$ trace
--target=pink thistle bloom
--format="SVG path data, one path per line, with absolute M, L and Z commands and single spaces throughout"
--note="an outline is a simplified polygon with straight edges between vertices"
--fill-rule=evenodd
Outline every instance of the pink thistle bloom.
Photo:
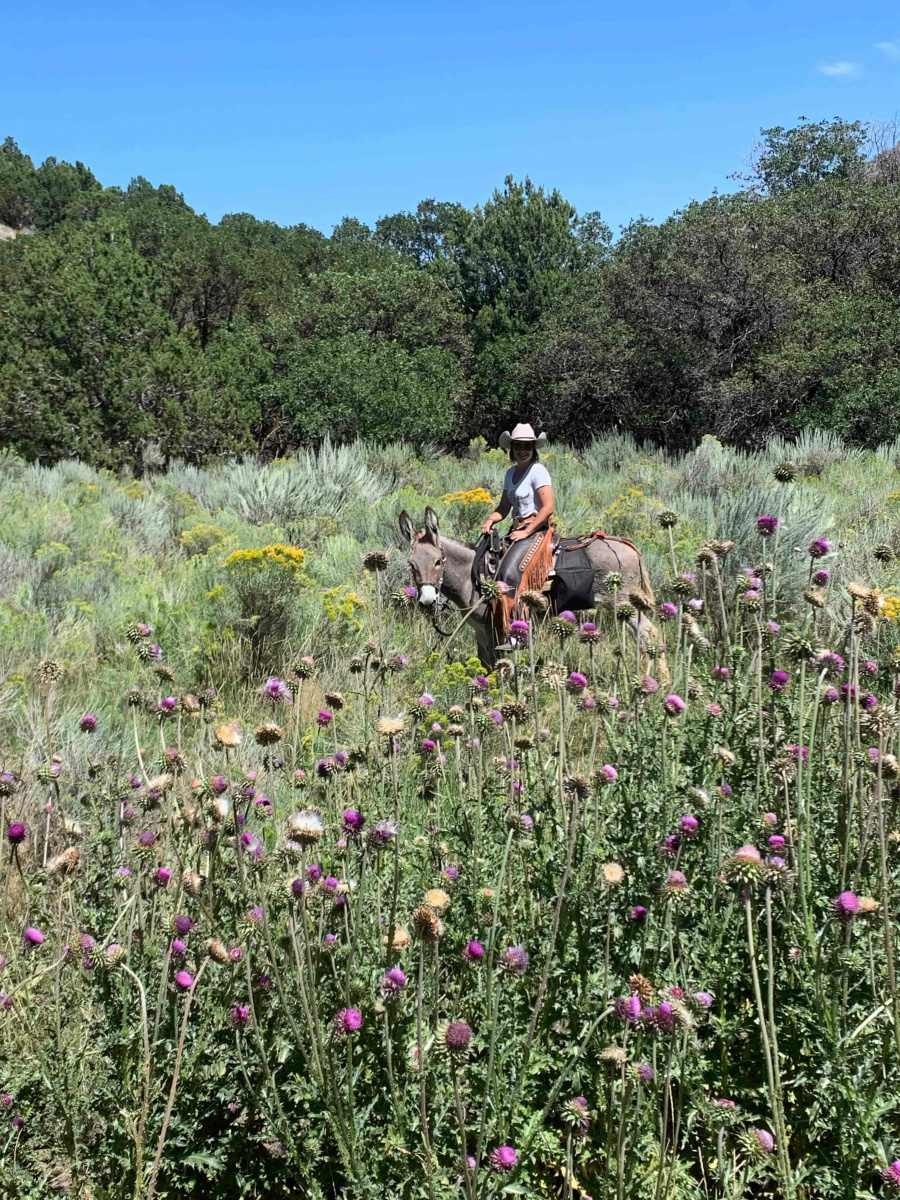
M 165 888 L 169 883 L 171 876 L 171 870 L 164 867 L 159 867 L 155 873 L 154 878 L 155 885 L 161 888 Z
M 250 1008 L 247 1006 L 237 1004 L 232 1009 L 232 1022 L 235 1027 L 246 1027 L 250 1022 Z
M 158 702 L 157 709 L 158 713 L 163 716 L 171 715 L 177 707 L 177 701 L 175 697 L 168 696 L 162 699 Z
M 333 719 L 333 713 L 326 709 L 320 709 L 317 716 L 317 725 L 321 728 L 325 728 L 330 724 Z
M 859 663 L 860 670 L 865 674 L 872 676 L 878 675 L 878 664 L 873 660 L 866 660 Z
M 632 995 L 627 997 L 620 997 L 616 1002 L 615 1008 L 616 1016 L 623 1021 L 636 1021 L 640 1019 L 642 1008 L 640 997 L 636 995 Z
M 715 718 L 721 716 L 722 712 L 721 706 L 714 702 L 707 705 L 707 711 L 708 715 Z
M 25 928 L 23 935 L 23 945 L 25 949 L 31 949 L 36 948 L 44 942 L 45 936 L 40 930 L 35 927 L 30 926 Z
M 752 1130 L 752 1134 L 756 1139 L 762 1151 L 768 1154 L 773 1152 L 775 1147 L 775 1141 L 772 1135 L 769 1131 L 757 1128 Z
M 812 577 L 812 583 L 817 586 L 821 587 L 828 583 L 830 576 L 830 572 L 825 568 L 814 571 Z
M 24 842 L 27 836 L 27 829 L 25 825 L 19 822 L 13 822 L 8 826 L 7 833 L 7 838 L 10 844 L 15 847 Z
M 682 834 L 688 838 L 692 838 L 696 836 L 699 830 L 699 823 L 696 817 L 689 814 L 684 814 L 680 820 L 680 829 Z
M 91 714 L 86 714 L 79 720 L 79 727 L 82 732 L 89 733 L 95 732 L 97 725 L 97 718 Z
M 881 1175 L 884 1182 L 887 1187 L 895 1191 L 900 1190 L 900 1160 L 896 1160 L 882 1170 Z
M 578 671 L 572 671 L 569 675 L 566 681 L 566 687 L 568 691 L 574 694 L 579 694 L 585 690 L 588 682 L 586 677 Z
M 730 669 L 726 666 L 714 666 L 711 673 L 712 677 L 718 680 L 725 681 L 729 679 L 730 675 Z
M 836 897 L 832 899 L 831 904 L 837 918 L 844 921 L 850 921 L 858 914 L 860 906 L 859 898 L 851 891 L 844 891 Z
M 422 743 L 422 751 L 427 754 L 435 752 L 436 747 L 436 742 L 431 739 L 424 739 Z
M 654 694 L 658 691 L 659 687 L 657 680 L 650 676 L 646 676 L 641 679 L 640 689 L 643 694 L 648 696 Z
M 779 523 L 777 517 L 767 515 L 758 517 L 756 523 L 758 533 L 763 537 L 768 537 L 775 533 Z
M 820 559 L 827 555 L 832 549 L 832 543 L 823 537 L 818 537 L 811 542 L 808 548 L 808 553 L 811 559 Z
M 188 972 L 183 970 L 176 973 L 174 979 L 178 988 L 183 991 L 189 991 L 192 987 L 194 981 L 192 975 Z
M 483 945 L 476 940 L 471 940 L 464 949 L 463 954 L 470 962 L 479 962 L 483 959 L 485 951 Z
M 571 610 L 564 610 L 558 614 L 558 619 L 574 625 L 577 623 L 575 615 Z
M 770 689 L 774 692 L 779 693 L 784 691 L 787 686 L 790 677 L 788 671 L 777 669 L 772 671 L 767 681 Z
M 628 915 L 628 920 L 634 923 L 639 924 L 643 923 L 647 918 L 648 912 L 647 908 L 638 904 L 632 908 Z
M 335 1015 L 332 1022 L 335 1033 L 339 1036 L 346 1037 L 360 1029 L 363 1022 L 362 1014 L 356 1008 L 345 1008 L 338 1011 Z
M 510 631 L 514 636 L 522 638 L 527 638 L 529 633 L 529 625 L 527 621 L 521 620 L 513 620 L 510 625 Z
M 597 771 L 597 782 L 603 784 L 611 784 L 617 781 L 618 777 L 618 773 L 615 767 L 609 764 L 605 764 Z
M 667 715 L 672 717 L 679 716 L 686 710 L 686 704 L 684 700 L 676 694 L 670 694 L 664 699 L 663 706 Z
M 502 1174 L 507 1174 L 514 1170 L 518 1161 L 517 1153 L 513 1147 L 505 1145 L 494 1149 L 490 1152 L 489 1161 L 492 1169 L 496 1172 Z
M 415 702 L 419 707 L 427 709 L 434 705 L 434 697 L 428 693 L 424 693 L 418 697 Z
M 658 609 L 658 617 L 661 622 L 669 621 L 678 615 L 678 609 L 676 605 L 667 601 L 661 604 Z

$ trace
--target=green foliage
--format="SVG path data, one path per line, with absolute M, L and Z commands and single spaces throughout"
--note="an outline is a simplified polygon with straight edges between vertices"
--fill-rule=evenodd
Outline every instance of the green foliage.
M 883 439 L 896 393 L 896 296 L 900 290 L 900 194 L 896 151 L 860 123 L 837 118 L 766 129 L 744 190 L 689 204 L 659 225 L 636 219 L 615 240 L 598 212 L 579 213 L 556 191 L 512 178 L 474 209 L 432 198 L 369 226 L 347 216 L 328 237 L 302 224 L 287 229 L 240 212 L 213 224 L 191 210 L 175 187 L 135 178 L 125 190 L 103 187 L 85 166 L 48 159 L 37 168 L 10 137 L 0 146 L 0 222 L 25 235 L 0 242 L 0 440 L 28 459 L 51 463 L 72 455 L 112 469 L 151 470 L 177 459 L 196 464 L 253 453 L 265 461 L 326 439 L 429 442 L 461 448 L 476 436 L 493 446 L 500 431 L 524 417 L 574 445 L 613 431 L 674 449 L 694 446 L 705 433 L 750 447 L 813 423 L 869 447 Z

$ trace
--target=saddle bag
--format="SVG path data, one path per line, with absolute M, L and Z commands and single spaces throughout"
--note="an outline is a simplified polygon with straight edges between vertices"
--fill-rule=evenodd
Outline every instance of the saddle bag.
M 551 598 L 554 611 L 558 612 L 568 610 L 577 611 L 595 608 L 594 597 L 595 571 L 583 546 L 571 543 L 567 546 L 566 539 L 562 539 L 556 561 Z M 583 539 L 572 539 L 573 543 Z

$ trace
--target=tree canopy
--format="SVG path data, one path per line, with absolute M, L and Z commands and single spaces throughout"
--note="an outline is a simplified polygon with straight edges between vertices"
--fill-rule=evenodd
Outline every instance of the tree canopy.
M 890 146 L 874 156 L 862 123 L 837 119 L 766 129 L 750 170 L 735 192 L 688 204 L 659 225 L 637 219 L 615 238 L 598 212 L 580 214 L 556 191 L 510 177 L 479 207 L 426 198 L 412 211 L 385 215 L 372 228 L 349 215 L 327 236 L 305 225 L 284 227 L 238 212 L 214 224 L 192 210 L 175 187 L 136 179 L 125 189 L 103 186 L 85 165 L 48 159 L 37 167 L 10 137 L 0 147 L 0 333 L 0 440 L 29 457 L 47 462 L 73 455 L 114 468 L 137 461 L 151 442 L 163 457 L 197 461 L 249 452 L 269 457 L 324 438 L 407 439 L 458 446 L 527 418 L 574 444 L 613 428 L 682 449 L 710 431 L 744 445 L 815 422 L 863 444 L 899 434 L 900 175 Z

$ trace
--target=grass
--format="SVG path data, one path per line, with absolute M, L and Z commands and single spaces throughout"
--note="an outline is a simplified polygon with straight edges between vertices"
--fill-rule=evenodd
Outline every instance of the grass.
M 873 1196 L 895 1185 L 900 1010 L 895 966 L 898 804 L 897 446 L 864 455 L 813 431 L 796 445 L 745 456 L 709 440 L 677 459 L 618 438 L 546 453 L 565 533 L 601 527 L 639 542 L 655 583 L 671 678 L 625 651 L 609 615 L 593 629 L 531 614 L 531 646 L 485 677 L 465 633 L 447 650 L 399 588 L 410 581 L 395 518 L 433 505 L 448 533 L 473 537 L 505 470 L 504 456 L 475 445 L 465 459 L 356 445 L 263 467 L 248 462 L 126 480 L 66 462 L 50 470 L 0 456 L 0 823 L 3 827 L 0 1187 L 10 1197 L 394 1197 L 834 1197 Z M 791 456 L 800 472 L 781 484 L 772 471 Z M 760 537 L 758 516 L 778 517 L 777 534 Z M 816 537 L 830 543 L 821 559 L 807 551 Z M 365 555 L 387 548 L 387 568 Z

